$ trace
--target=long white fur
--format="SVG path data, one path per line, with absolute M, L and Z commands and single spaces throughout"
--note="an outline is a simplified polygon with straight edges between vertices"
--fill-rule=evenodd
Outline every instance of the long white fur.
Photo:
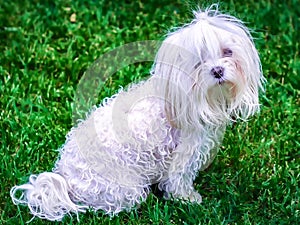
M 202 199 L 199 193 L 194 190 L 193 183 L 198 171 L 206 168 L 212 161 L 222 140 L 226 124 L 236 118 L 246 119 L 259 109 L 258 94 L 263 82 L 260 60 L 249 31 L 241 21 L 231 16 L 222 14 L 213 6 L 203 11 L 199 9 L 193 13 L 195 17 L 192 22 L 169 34 L 158 51 L 149 80 L 130 87 L 126 91 L 122 90 L 114 96 L 104 100 L 101 106 L 95 107 L 86 120 L 82 121 L 68 133 L 66 140 L 60 151 L 60 157 L 52 172 L 47 172 L 37 175 L 31 175 L 28 184 L 13 187 L 10 192 L 14 204 L 27 204 L 33 215 L 50 220 L 61 220 L 65 214 L 83 212 L 90 208 L 96 210 L 100 209 L 109 215 L 113 215 L 123 210 L 128 210 L 145 200 L 150 190 L 150 185 L 157 183 L 167 199 L 171 197 L 193 201 L 200 203 Z M 224 68 L 224 75 L 220 80 L 211 75 L 211 69 L 219 65 Z M 231 49 L 232 55 L 224 55 L 224 49 Z

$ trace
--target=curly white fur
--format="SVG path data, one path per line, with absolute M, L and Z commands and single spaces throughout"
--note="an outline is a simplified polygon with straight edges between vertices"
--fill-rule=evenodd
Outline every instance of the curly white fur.
M 111 98 L 105 99 L 100 107 L 94 108 L 86 120 L 81 122 L 69 132 L 65 143 L 60 151 L 60 157 L 53 171 L 31 176 L 28 184 L 12 187 L 11 196 L 15 204 L 28 204 L 32 215 L 51 220 L 61 220 L 65 214 L 83 212 L 90 207 L 96 210 L 100 209 L 111 215 L 129 209 L 145 200 L 150 190 L 150 185 L 157 183 L 167 198 L 172 197 L 198 202 L 202 201 L 200 194 L 194 190 L 193 183 L 198 171 L 207 167 L 213 159 L 222 140 L 226 124 L 236 118 L 246 119 L 259 109 L 258 93 L 264 79 L 262 75 L 260 61 L 249 31 L 240 20 L 220 13 L 211 7 L 203 11 L 199 10 L 194 12 L 195 18 L 191 23 L 169 34 L 159 50 L 149 79 L 120 92 Z

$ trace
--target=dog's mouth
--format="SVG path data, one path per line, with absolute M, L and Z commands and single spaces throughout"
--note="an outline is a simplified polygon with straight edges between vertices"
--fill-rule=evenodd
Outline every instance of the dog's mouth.
M 219 85 L 222 85 L 226 83 L 226 79 L 222 78 L 218 79 L 216 79 L 216 83 Z
M 221 99 L 231 99 L 235 97 L 236 95 L 236 85 L 232 82 L 224 77 L 220 78 L 216 78 L 215 81 L 215 85 L 210 88 L 209 89 L 209 94 L 210 96 L 214 96 Z

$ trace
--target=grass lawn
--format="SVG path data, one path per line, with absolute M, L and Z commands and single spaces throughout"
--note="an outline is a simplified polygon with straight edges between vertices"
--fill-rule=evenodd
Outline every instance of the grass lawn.
M 24 224 L 32 218 L 27 207 L 13 205 L 9 195 L 10 188 L 15 185 L 27 182 L 29 175 L 51 170 L 58 156 L 57 150 L 64 142 L 66 134 L 74 124 L 72 117 L 74 98 L 78 83 L 88 67 L 103 54 L 127 43 L 146 40 L 161 40 L 170 28 L 181 25 L 191 18 L 190 7 L 196 3 L 185 1 L 128 1 L 103 1 L 85 0 L 81 1 L 59 0 L 48 1 L 32 0 L 0 1 L 0 125 L 1 129 L 0 172 L 1 185 L 0 200 L 0 224 Z M 298 0 L 259 0 L 225 1 L 220 4 L 222 10 L 243 19 L 254 31 L 255 42 L 261 57 L 264 74 L 267 80 L 266 93 L 261 96 L 262 111 L 246 123 L 239 123 L 228 128 L 223 144 L 214 162 L 206 171 L 200 172 L 195 182 L 195 187 L 201 194 L 204 200 L 201 205 L 184 204 L 165 200 L 151 194 L 145 203 L 130 212 L 123 212 L 111 219 L 101 212 L 80 214 L 80 222 L 76 221 L 76 216 L 65 217 L 62 224 L 300 224 L 300 186 L 300 62 L 300 9 Z M 146 62 L 127 66 L 110 77 L 99 94 L 99 100 L 114 93 L 119 87 L 147 76 L 152 63 Z M 35 218 L 31 224 L 57 224 Z M 207 7 L 211 1 L 202 4 Z

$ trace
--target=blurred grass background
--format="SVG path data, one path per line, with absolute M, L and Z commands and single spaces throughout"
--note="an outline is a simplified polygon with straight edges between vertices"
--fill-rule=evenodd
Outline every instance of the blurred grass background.
M 162 40 L 164 35 L 173 27 L 182 25 L 191 19 L 191 8 L 199 2 L 187 1 L 120 1 L 116 2 L 87 0 L 80 1 L 60 0 L 47 1 L 33 0 L 0 1 L 0 125 L 1 129 L 0 162 L 1 189 L 0 196 L 0 224 L 22 224 L 31 219 L 28 208 L 14 206 L 9 196 L 9 190 L 13 185 L 27 182 L 29 174 L 52 169 L 58 155 L 57 149 L 64 143 L 65 136 L 72 126 L 72 106 L 77 85 L 80 79 L 88 67 L 103 54 L 127 43 L 146 40 Z M 266 94 L 261 96 L 262 110 L 247 123 L 240 123 L 228 129 L 221 149 L 213 164 L 205 171 L 200 173 L 195 182 L 196 189 L 203 195 L 204 202 L 200 205 L 187 205 L 177 202 L 165 201 L 152 195 L 140 207 L 129 212 L 124 212 L 111 219 L 101 212 L 80 214 L 80 223 L 74 217 L 65 217 L 63 224 L 300 224 L 299 203 L 300 121 L 300 62 L 299 53 L 300 9 L 298 0 L 264 0 L 260 1 L 250 0 L 248 1 L 224 1 L 220 3 L 220 9 L 246 21 L 248 26 L 254 30 L 253 35 L 261 57 L 264 74 L 267 79 Z M 106 86 L 99 95 L 100 99 L 114 93 L 118 88 L 148 75 L 152 63 L 144 63 L 126 67 L 117 73 L 106 82 Z M 59 224 L 36 219 L 31 224 Z M 208 7 L 213 1 L 201 1 L 200 6 Z

